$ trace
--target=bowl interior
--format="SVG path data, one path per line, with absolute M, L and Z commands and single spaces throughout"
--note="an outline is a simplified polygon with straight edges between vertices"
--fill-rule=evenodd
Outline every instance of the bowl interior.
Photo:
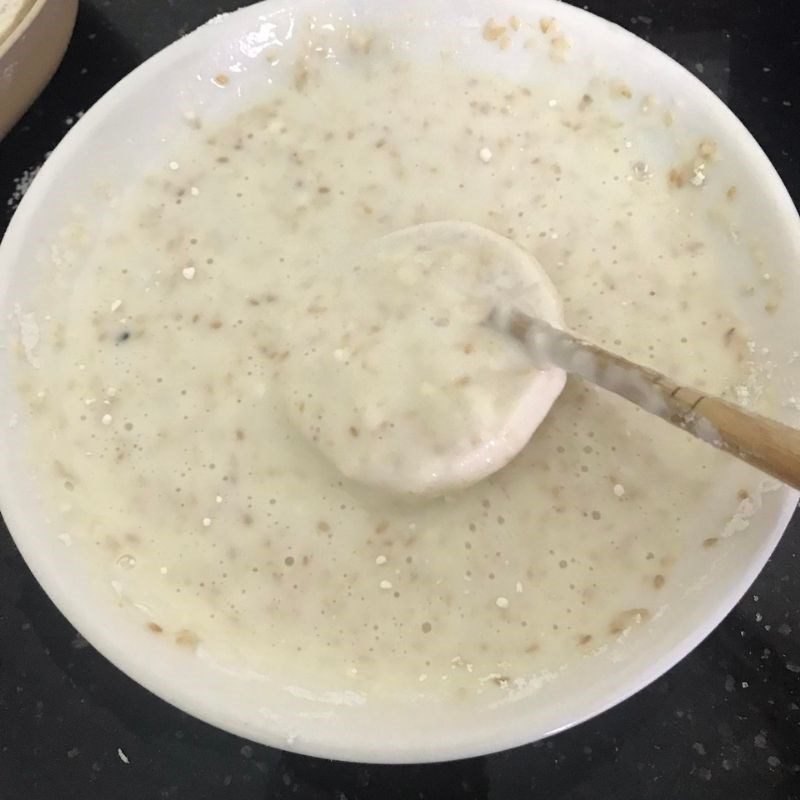
M 376 707 L 357 693 L 323 693 L 212 663 L 153 638 L 109 601 L 107 590 L 89 580 L 79 552 L 62 544 L 26 462 L 21 410 L 12 384 L 9 351 L 0 348 L 0 418 L 4 441 L 0 451 L 0 502 L 7 523 L 24 557 L 54 602 L 93 645 L 130 676 L 166 700 L 213 724 L 264 743 L 311 754 L 350 760 L 392 762 L 441 760 L 474 755 L 532 741 L 591 716 L 628 696 L 658 676 L 693 648 L 737 602 L 773 550 L 796 504 L 797 495 L 782 487 L 766 494 L 747 531 L 730 539 L 712 558 L 685 566 L 660 615 L 621 645 L 498 703 L 462 707 L 400 704 Z M 240 96 L 263 95 L 265 50 L 288 46 L 296 19 L 321 7 L 317 1 L 291 3 L 260 3 L 216 20 L 168 48 L 122 82 L 77 124 L 45 165 L 21 205 L 0 250 L 0 326 L 16 326 L 46 258 L 49 243 L 77 201 L 102 214 L 105 186 L 136 181 L 180 137 L 192 115 L 201 112 L 205 118 L 224 117 L 231 101 L 210 79 L 228 69 L 241 74 Z M 678 112 L 680 137 L 713 136 L 730 158 L 721 167 L 735 177 L 741 199 L 736 224 L 761 250 L 765 264 L 798 264 L 800 242 L 797 215 L 772 166 L 746 131 L 714 95 L 670 59 L 630 34 L 583 11 L 548 0 L 478 0 L 396 4 L 349 0 L 328 0 L 321 15 L 336 22 L 354 13 L 367 25 L 389 18 L 414 30 L 405 46 L 414 57 L 426 58 L 445 49 L 469 66 L 521 78 L 555 69 L 546 52 L 511 48 L 503 53 L 480 45 L 485 20 L 516 15 L 527 22 L 555 16 L 572 43 L 569 69 L 623 78 L 637 95 L 655 93 Z M 768 320 L 777 358 L 791 359 L 793 322 L 788 301 Z M 799 297 L 798 274 L 781 275 L 787 297 Z

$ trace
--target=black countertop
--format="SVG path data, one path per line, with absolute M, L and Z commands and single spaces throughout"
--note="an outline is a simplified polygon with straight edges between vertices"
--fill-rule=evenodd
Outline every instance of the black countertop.
M 800 797 L 800 520 L 797 514 L 770 562 L 740 604 L 708 639 L 669 673 L 625 703 L 591 721 L 548 740 L 492 756 L 446 764 L 399 767 L 344 764 L 282 753 L 223 733 L 165 704 L 115 669 L 77 634 L 38 587 L 4 527 L 0 526 L 0 800 L 139 799 L 271 798 L 381 800 L 561 798 L 788 800 Z M 800 196 L 800 2 L 794 0 L 593 0 L 586 8 L 627 27 L 676 58 L 708 84 L 748 126 L 773 161 L 797 203 Z M 0 233 L 4 229 L 28 180 L 74 121 L 119 79 L 156 51 L 220 11 L 234 10 L 238 0 L 82 0 L 75 36 L 60 71 L 35 106 L 0 145 Z

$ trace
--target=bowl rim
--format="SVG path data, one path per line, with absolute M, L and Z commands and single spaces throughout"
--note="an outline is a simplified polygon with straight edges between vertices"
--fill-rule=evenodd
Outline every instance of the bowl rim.
M 776 519 L 749 564 L 708 609 L 702 624 L 687 630 L 673 646 L 636 675 L 636 679 L 586 703 L 585 710 L 549 730 L 533 733 L 522 715 L 513 728 L 498 733 L 488 742 L 485 734 L 457 732 L 453 740 L 425 746 L 381 746 L 380 741 L 365 741 L 358 747 L 326 737 L 305 736 L 295 742 L 286 740 L 285 732 L 256 727 L 235 718 L 206 699 L 192 696 L 191 687 L 161 680 L 152 663 L 114 638 L 114 632 L 98 627 L 78 594 L 70 593 L 65 583 L 54 579 L 28 533 L 24 510 L 15 501 L 15 477 L 0 469 L 0 506 L 12 537 L 38 582 L 68 621 L 81 631 L 97 650 L 130 678 L 181 710 L 232 733 L 282 749 L 313 756 L 371 763 L 416 763 L 451 760 L 487 754 L 534 741 L 568 729 L 615 706 L 659 678 L 698 645 L 737 604 L 773 552 L 794 511 L 800 493 L 785 490 Z M 190 53 L 204 37 L 214 38 L 216 27 L 207 23 L 146 60 L 105 94 L 67 134 L 38 173 L 9 225 L 0 248 L 0 295 L 5 294 L 8 269 L 3 269 L 4 256 L 31 234 L 31 223 L 64 165 L 91 135 L 94 126 L 110 115 L 136 88 L 149 83 L 186 53 Z M 530 7 L 563 19 L 591 17 L 591 25 L 609 26 L 614 31 L 604 35 L 620 36 L 652 51 L 648 57 L 659 62 L 659 73 L 671 73 L 685 90 L 711 104 L 767 186 L 777 214 L 784 218 L 784 227 L 800 230 L 800 219 L 782 180 L 760 146 L 729 108 L 693 74 L 653 46 L 618 25 L 582 9 L 551 0 L 538 0 Z M 262 13 L 268 16 L 307 6 L 306 0 L 286 0 L 281 4 L 266 0 L 222 17 Z M 24 19 L 29 23 L 48 0 L 38 0 Z

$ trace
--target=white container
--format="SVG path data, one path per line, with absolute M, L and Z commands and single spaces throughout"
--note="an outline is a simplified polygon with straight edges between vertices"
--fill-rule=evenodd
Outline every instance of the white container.
M 64 55 L 74 27 L 79 0 L 36 0 L 28 7 L 24 7 L 24 14 L 17 23 L 0 42 L 0 140 L 35 100 L 54 74 Z
M 580 722 L 625 699 L 665 672 L 704 638 L 736 604 L 774 549 L 796 505 L 797 494 L 784 488 L 768 493 L 746 532 L 730 539 L 700 572 L 690 563 L 668 598 L 668 608 L 617 649 L 580 662 L 563 677 L 535 693 L 506 702 L 459 707 L 429 704 L 374 705 L 343 695 L 320 697 L 307 687 L 281 686 L 269 677 L 222 670 L 155 637 L 108 600 L 107 590 L 94 586 L 82 561 L 58 542 L 26 467 L 23 424 L 9 426 L 20 410 L 10 378 L 9 353 L 0 348 L 0 504 L 7 523 L 25 559 L 52 600 L 87 639 L 125 673 L 167 701 L 219 727 L 266 744 L 323 757 L 372 762 L 434 761 L 477 755 L 533 741 Z M 0 320 L 7 321 L 38 279 L 37 254 L 60 227 L 80 187 L 90 186 L 93 179 L 135 180 L 185 127 L 185 113 L 201 108 L 206 118 L 224 114 L 230 93 L 219 91 L 209 77 L 234 68 L 241 93 L 255 92 L 246 79 L 249 70 L 264 69 L 264 51 L 289 30 L 292 16 L 324 7 L 325 15 L 357 10 L 366 22 L 390 15 L 390 4 L 360 0 L 288 0 L 282 5 L 263 2 L 222 18 L 170 46 L 126 78 L 82 118 L 48 160 L 25 197 L 0 248 Z M 427 25 L 417 25 L 407 47 L 411 53 L 451 48 L 457 57 L 480 68 L 520 76 L 545 63 L 547 49 L 489 48 L 480 38 L 485 19 L 556 17 L 573 44 L 570 55 L 586 75 L 599 72 L 623 77 L 637 95 L 654 91 L 679 109 L 682 124 L 696 134 L 716 138 L 736 175 L 742 224 L 762 234 L 768 264 L 800 265 L 800 221 L 773 167 L 745 129 L 711 92 L 672 60 L 634 36 L 579 9 L 548 0 L 435 0 L 423 4 Z M 795 326 L 789 301 L 769 322 L 771 335 L 790 346 Z M 785 277 L 786 293 L 797 293 L 797 275 Z M 404 17 L 410 17 L 415 3 L 402 3 Z

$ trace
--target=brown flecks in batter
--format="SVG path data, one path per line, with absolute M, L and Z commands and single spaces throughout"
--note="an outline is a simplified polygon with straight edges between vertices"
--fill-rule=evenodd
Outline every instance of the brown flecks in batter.
M 682 188 L 685 183 L 685 179 L 682 173 L 677 169 L 673 167 L 669 171 L 668 176 L 669 184 L 676 188 Z
M 541 32 L 545 34 L 557 31 L 557 23 L 554 17 L 542 17 L 539 21 L 539 27 Z
M 645 608 L 633 608 L 621 612 L 613 619 L 609 625 L 609 631 L 611 634 L 618 635 L 630 627 L 635 624 L 639 624 L 648 620 L 650 616 L 649 610 Z
M 571 41 L 565 36 L 559 34 L 551 38 L 549 52 L 549 56 L 552 61 L 559 63 L 565 61 L 571 48 Z
M 498 40 L 506 33 L 506 27 L 497 23 L 493 19 L 489 19 L 485 24 L 483 30 L 482 35 L 485 40 L 493 42 Z
M 199 638 L 196 633 L 191 630 L 185 628 L 178 631 L 175 635 L 175 642 L 181 646 L 193 649 L 199 644 Z
M 712 160 L 717 157 L 718 147 L 717 143 L 713 140 L 705 138 L 701 140 L 697 148 L 698 155 L 704 159 L 708 160 Z
M 627 99 L 630 99 L 634 96 L 632 90 L 628 84 L 621 80 L 613 80 L 609 86 L 612 97 Z
M 293 85 L 298 92 L 302 92 L 306 87 L 309 77 L 309 70 L 307 66 L 302 64 L 296 68 L 295 72 Z

